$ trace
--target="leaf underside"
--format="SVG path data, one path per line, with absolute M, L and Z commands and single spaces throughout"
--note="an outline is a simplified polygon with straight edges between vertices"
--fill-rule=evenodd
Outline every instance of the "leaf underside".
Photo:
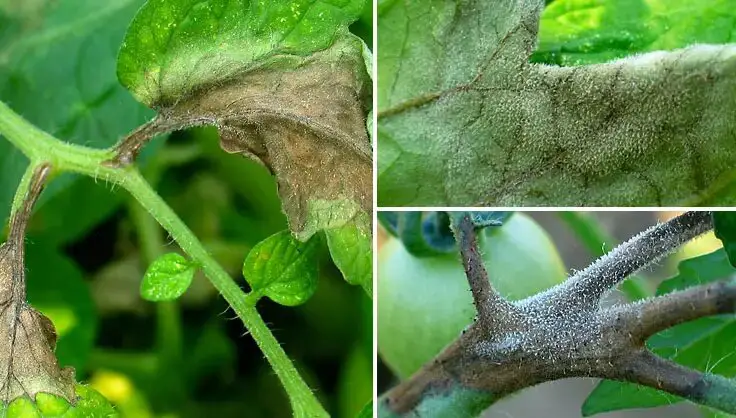
M 542 1 L 411 1 L 390 3 L 380 11 L 379 28 L 379 204 L 387 206 L 419 205 L 442 206 L 537 206 L 606 206 L 698 204 L 727 204 L 735 200 L 722 192 L 736 177 L 736 79 L 736 45 L 696 46 L 670 52 L 656 52 L 601 64 L 573 67 L 558 67 L 528 62 L 536 46 Z

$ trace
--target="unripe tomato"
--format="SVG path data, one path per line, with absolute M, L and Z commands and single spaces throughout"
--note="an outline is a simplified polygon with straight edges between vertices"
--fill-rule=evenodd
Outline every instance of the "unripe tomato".
M 405 379 L 434 357 L 448 344 L 453 341 L 474 318 L 475 312 L 469 287 L 458 252 L 429 257 L 415 257 L 406 250 L 399 239 L 390 237 L 381 248 L 378 255 L 378 346 L 380 355 L 398 377 Z M 550 237 L 533 219 L 517 212 L 500 227 L 490 227 L 479 232 L 479 246 L 493 287 L 508 300 L 519 300 L 537 293 L 563 281 L 566 276 L 566 269 Z

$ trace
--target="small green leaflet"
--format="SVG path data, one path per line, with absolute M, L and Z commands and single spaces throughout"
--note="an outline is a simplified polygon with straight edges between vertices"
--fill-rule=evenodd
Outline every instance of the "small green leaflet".
M 243 274 L 255 295 L 268 297 L 275 302 L 287 306 L 296 306 L 304 303 L 316 292 L 318 277 L 319 252 L 321 240 L 320 235 L 316 235 L 305 242 L 298 241 L 287 229 L 269 237 L 259 243 L 250 251 L 245 260 L 243 268 Z
M 713 212 L 714 226 L 714 230 L 716 237 L 720 239 L 727 254 L 730 262 L 732 266 L 736 267 L 736 212 L 725 211 Z
M 689 367 L 729 377 L 736 376 L 736 356 L 731 355 L 736 344 L 736 322 L 733 315 L 721 315 L 681 324 L 659 333 L 649 339 L 646 344 L 654 353 Z M 679 402 L 681 398 L 661 392 L 651 388 L 639 386 L 635 384 L 604 380 L 593 391 L 582 406 L 582 414 L 587 417 L 599 413 L 623 409 L 656 407 Z M 712 253 L 681 261 L 678 267 L 679 275 L 663 282 L 657 289 L 657 296 L 679 290 L 728 278 L 736 273 L 736 269 L 730 264 L 726 253 L 722 248 Z
M 373 262 L 372 239 L 371 234 L 366 232 L 351 222 L 339 228 L 325 230 L 329 250 L 335 264 L 341 272 L 347 282 L 353 285 L 361 285 L 370 298 L 372 298 L 373 292 L 373 281 L 372 268 Z
M 167 253 L 156 260 L 150 265 L 144 276 L 141 286 L 141 296 L 146 300 L 155 302 L 164 301 L 169 301 L 177 299 L 187 290 L 191 283 L 196 269 L 196 264 L 187 260 L 179 254 L 175 253 Z

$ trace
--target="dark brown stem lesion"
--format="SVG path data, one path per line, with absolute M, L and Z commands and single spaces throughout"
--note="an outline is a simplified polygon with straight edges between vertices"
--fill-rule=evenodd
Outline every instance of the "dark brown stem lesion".
M 176 118 L 172 118 L 167 112 L 162 112 L 153 119 L 135 129 L 121 140 L 115 147 L 115 156 L 110 160 L 102 163 L 108 167 L 119 168 L 126 167 L 134 163 L 143 147 L 155 137 L 159 135 L 168 133 L 191 126 L 196 125 L 196 123 L 188 123 Z
M 51 164 L 44 163 L 35 168 L 25 192 L 20 207 L 11 214 L 7 243 L 3 245 L 8 259 L 9 273 L 0 272 L 1 279 L 13 281 L 10 286 L 13 290 L 11 297 L 15 300 L 25 301 L 26 290 L 24 269 L 25 243 L 26 230 L 36 203 L 44 188 L 51 169 Z
M 478 316 L 479 324 L 490 325 L 501 319 L 506 319 L 515 311 L 515 307 L 501 296 L 493 287 L 489 279 L 478 244 L 478 229 L 470 214 L 466 212 L 456 219 L 453 223 L 453 228 L 457 241 L 462 262 L 471 291 Z
M 461 410 L 470 406 L 452 403 L 459 393 L 485 394 L 488 405 L 508 394 L 539 383 L 569 377 L 592 377 L 628 381 L 651 387 L 731 413 L 736 413 L 736 381 L 693 370 L 657 356 L 647 349 L 645 342 L 652 335 L 678 324 L 711 315 L 733 313 L 736 308 L 736 281 L 720 281 L 636 302 L 608 307 L 601 306 L 601 299 L 628 276 L 656 262 L 690 240 L 714 228 L 711 212 L 688 212 L 669 221 L 651 228 L 622 244 L 564 283 L 545 292 L 517 302 L 505 301 L 491 286 L 478 250 L 476 229 L 468 215 L 455 224 L 456 236 L 479 318 L 441 353 L 414 375 L 385 394 L 379 404 L 379 416 L 413 416 L 421 411 L 422 416 L 441 416 L 451 410 Z
M 54 353 L 57 337 L 55 329 L 51 321 L 28 304 L 26 296 L 25 241 L 26 230 L 35 205 L 43 190 L 52 168 L 47 162 L 28 169 L 27 174 L 17 191 L 16 198 L 20 203 L 11 215 L 8 241 L 0 246 L 0 395 L 0 402 L 6 405 L 18 397 L 27 397 L 34 401 L 37 393 L 42 392 L 64 397 L 68 402 L 76 402 L 74 372 L 71 368 L 60 368 Z

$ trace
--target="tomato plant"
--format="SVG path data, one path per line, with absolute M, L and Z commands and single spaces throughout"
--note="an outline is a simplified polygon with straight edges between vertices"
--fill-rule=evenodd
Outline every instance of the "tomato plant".
M 30 316 L 23 324 L 46 367 L 39 373 L 21 340 L 6 338 L 0 346 L 1 384 L 9 389 L 0 400 L 12 412 L 22 403 L 42 414 L 60 414 L 60 403 L 48 401 L 47 393 L 73 403 L 78 400 L 77 381 L 104 394 L 123 416 L 354 416 L 371 400 L 372 258 L 370 221 L 372 213 L 371 143 L 367 126 L 372 104 L 371 58 L 372 4 L 364 0 L 332 2 L 270 1 L 115 0 L 107 2 L 58 0 L 0 3 L 0 221 L 10 220 L 0 288 L 18 289 L 3 305 L 5 315 Z M 334 181 L 331 170 L 340 165 L 351 182 Z M 14 335 L 16 328 L 3 326 L 0 333 Z
M 388 307 L 379 307 L 379 353 L 400 380 L 379 397 L 378 414 L 382 417 L 427 416 L 477 416 L 490 407 L 490 414 L 542 411 L 553 416 L 576 414 L 565 400 L 535 408 L 542 388 L 523 396 L 521 401 L 500 404 L 507 396 L 540 383 L 575 377 L 603 378 L 579 408 L 583 416 L 624 409 L 660 407 L 688 401 L 699 406 L 688 410 L 694 416 L 714 417 L 736 412 L 736 368 L 733 359 L 736 255 L 733 244 L 736 237 L 736 216 L 731 212 L 690 211 L 648 228 L 618 245 L 598 220 L 611 219 L 610 213 L 594 217 L 573 212 L 558 215 L 596 259 L 555 286 L 516 300 L 504 295 L 504 282 L 493 279 L 495 264 L 488 241 L 516 220 L 496 212 L 448 212 L 454 239 L 439 233 L 437 212 L 423 214 L 414 212 L 381 213 L 382 222 L 396 237 L 385 240 L 380 251 L 379 298 L 388 299 Z M 666 280 L 647 278 L 646 267 L 676 264 L 661 262 L 674 251 L 693 240 L 711 232 L 711 247 L 701 253 L 682 257 L 673 276 Z M 470 306 L 471 310 L 453 332 L 443 335 L 447 317 Z M 655 218 L 647 212 L 618 213 L 620 228 L 641 217 Z M 517 255 L 514 265 L 534 264 L 537 252 Z M 431 254 L 449 250 L 453 241 L 461 257 Z M 617 288 L 633 302 L 616 300 L 612 291 Z M 575 244 L 561 234 L 554 239 L 573 249 Z M 541 234 L 539 248 L 549 249 L 548 237 Z M 519 239 L 533 238 L 525 232 Z
M 383 359 L 399 377 L 406 378 L 439 353 L 441 349 L 457 337 L 463 329 L 471 323 L 475 314 L 469 287 L 462 267 L 458 262 L 455 252 L 416 256 L 410 253 L 398 238 L 393 237 L 384 243 L 378 255 L 379 268 L 377 273 L 380 283 L 377 295 L 379 299 L 378 316 L 379 352 Z M 566 277 L 566 271 L 554 245 L 542 228 L 525 214 L 516 213 L 501 227 L 487 229 L 481 237 L 479 247 L 489 271 L 489 279 L 501 295 L 512 300 L 519 300 L 537 293 L 561 282 Z M 449 223 L 444 227 L 449 234 Z

